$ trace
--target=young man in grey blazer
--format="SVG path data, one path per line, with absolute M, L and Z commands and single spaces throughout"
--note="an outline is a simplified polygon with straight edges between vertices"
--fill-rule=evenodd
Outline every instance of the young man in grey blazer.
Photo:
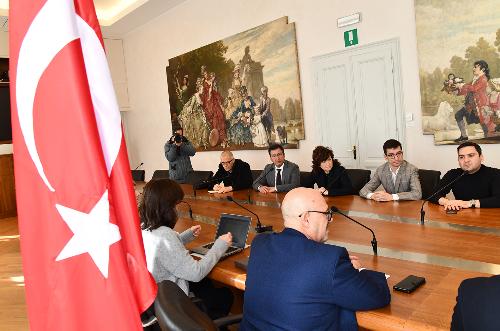
M 284 148 L 278 144 L 271 144 L 268 149 L 269 156 L 272 162 L 271 164 L 266 165 L 259 177 L 253 182 L 253 188 L 262 193 L 283 192 L 287 192 L 299 186 L 300 184 L 300 173 L 298 165 L 289 161 L 285 160 L 285 155 Z
M 379 201 L 406 200 L 417 200 L 421 199 L 422 195 L 421 187 L 417 168 L 403 159 L 403 153 L 401 143 L 393 139 L 389 139 L 384 143 L 383 147 L 385 158 L 387 162 L 377 168 L 374 175 L 366 185 L 361 189 L 359 193 L 362 197 Z M 381 184 L 384 190 L 374 192 Z

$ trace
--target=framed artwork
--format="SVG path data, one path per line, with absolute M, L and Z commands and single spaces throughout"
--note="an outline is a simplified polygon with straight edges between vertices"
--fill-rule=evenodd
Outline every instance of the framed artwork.
M 448 144 L 458 144 L 470 140 L 480 143 L 500 143 L 500 13 L 498 1 L 484 0 L 458 0 L 451 2 L 436 0 L 415 0 L 422 119 L 423 134 L 434 134 L 435 145 Z
M 277 142 L 289 148 L 297 148 L 299 141 L 305 139 L 296 42 L 295 26 L 284 17 L 215 42 L 170 59 L 166 69 L 172 126 L 174 129 L 182 127 L 185 135 L 193 144 L 198 152 L 228 149 L 234 150 L 267 149 L 270 143 Z

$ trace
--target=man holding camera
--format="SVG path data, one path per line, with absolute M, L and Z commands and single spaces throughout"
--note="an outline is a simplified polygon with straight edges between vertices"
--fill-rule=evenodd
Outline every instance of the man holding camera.
M 183 134 L 183 128 L 176 128 L 173 135 L 165 145 L 164 148 L 166 157 L 169 162 L 169 178 L 179 183 L 185 183 L 188 173 L 193 170 L 190 159 L 190 157 L 195 155 L 196 152 L 194 147 Z

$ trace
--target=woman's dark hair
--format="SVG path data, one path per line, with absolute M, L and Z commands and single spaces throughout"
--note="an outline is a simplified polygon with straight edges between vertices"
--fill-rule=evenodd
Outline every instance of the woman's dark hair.
M 139 207 L 139 214 L 141 221 L 141 228 L 144 230 L 154 230 L 161 226 L 166 226 L 173 229 L 178 219 L 175 207 L 184 197 L 184 193 L 179 185 L 175 181 L 168 179 L 157 179 L 149 182 L 145 185 Z
M 474 66 L 479 66 L 481 70 L 483 70 L 484 73 L 487 78 L 487 80 L 490 80 L 490 76 L 489 69 L 487 62 L 483 60 L 479 60 L 475 62 L 474 61 Z
M 334 155 L 332 149 L 322 146 L 318 146 L 313 150 L 312 159 L 312 165 L 313 171 L 317 171 L 321 170 L 320 164 L 325 161 L 330 157 L 331 157 L 333 161 L 333 166 L 341 165 L 340 164 L 339 160 L 334 159 Z

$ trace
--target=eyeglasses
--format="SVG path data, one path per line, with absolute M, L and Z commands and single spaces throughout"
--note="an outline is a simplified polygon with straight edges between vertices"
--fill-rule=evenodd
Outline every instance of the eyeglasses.
M 391 159 L 395 159 L 397 157 L 399 158 L 400 157 L 404 154 L 402 153 L 404 152 L 400 151 L 394 154 L 392 153 L 386 155 L 387 157 Z
M 221 161 L 220 163 L 223 165 L 229 165 L 234 159 L 235 158 L 232 159 L 228 161 Z
M 320 213 L 326 215 L 327 219 L 327 222 L 330 223 L 333 219 L 333 214 L 334 214 L 332 210 L 330 209 L 326 210 L 328 211 L 306 211 L 297 216 L 300 217 L 302 217 L 305 213 L 309 212 L 310 213 Z
M 280 152 L 281 153 L 272 154 L 269 156 L 274 157 L 279 157 L 284 155 L 284 154 Z

